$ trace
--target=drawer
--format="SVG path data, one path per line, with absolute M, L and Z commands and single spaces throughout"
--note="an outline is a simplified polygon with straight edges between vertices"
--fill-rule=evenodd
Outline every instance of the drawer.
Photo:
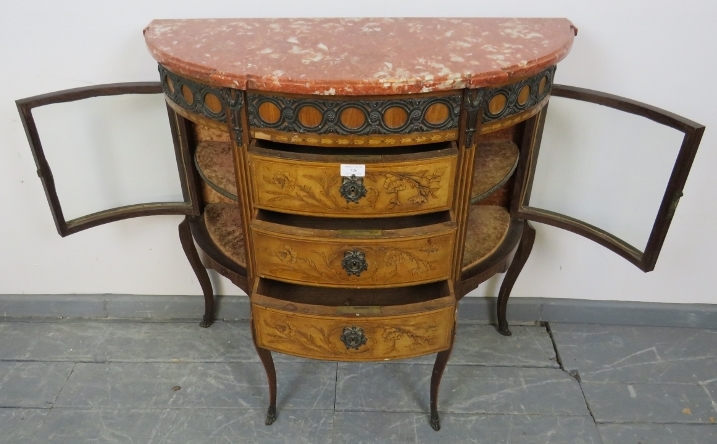
M 371 361 L 408 358 L 438 352 L 450 348 L 456 313 L 456 300 L 447 281 L 396 290 L 334 290 L 334 295 L 326 294 L 330 289 L 315 289 L 261 279 L 252 296 L 252 315 L 257 345 L 266 349 L 303 357 L 328 360 L 355 361 Z M 345 306 L 346 301 L 381 305 Z
M 419 214 L 450 209 L 452 205 L 458 153 L 454 142 L 427 145 L 411 148 L 364 150 L 358 151 L 349 149 L 335 150 L 295 146 L 255 140 L 249 151 L 249 161 L 253 186 L 255 207 L 277 211 L 309 215 L 324 215 L 334 217 L 387 217 Z M 341 176 L 341 164 L 364 166 L 365 177 Z
M 360 287 L 389 287 L 431 282 L 446 279 L 450 276 L 454 239 L 456 224 L 451 221 L 435 223 L 418 227 L 395 229 L 375 229 L 375 220 L 357 221 L 364 225 L 364 229 L 323 229 L 305 228 L 289 219 L 286 225 L 267 221 L 257 217 L 251 224 L 251 232 L 255 253 L 256 272 L 260 276 L 293 283 L 339 287 L 345 286 Z M 293 219 L 313 219 L 296 217 Z

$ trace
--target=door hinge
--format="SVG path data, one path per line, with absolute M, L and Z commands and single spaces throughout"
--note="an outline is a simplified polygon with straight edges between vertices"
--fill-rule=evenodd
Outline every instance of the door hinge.
M 667 216 L 669 220 L 673 217 L 680 199 L 683 195 L 683 191 L 679 191 L 675 196 L 672 201 L 668 210 Z

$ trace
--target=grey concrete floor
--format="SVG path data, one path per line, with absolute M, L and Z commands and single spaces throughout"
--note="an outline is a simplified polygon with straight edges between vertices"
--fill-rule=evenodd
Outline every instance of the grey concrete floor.
M 442 381 L 439 402 L 443 430 L 434 433 L 428 423 L 428 393 L 433 357 L 374 364 L 345 364 L 306 360 L 275 354 L 278 382 L 278 421 L 268 428 L 263 424 L 268 394 L 264 371 L 253 348 L 248 323 L 217 323 L 205 330 L 194 323 L 58 321 L 54 322 L 4 321 L 0 323 L 0 443 L 371 443 L 561 443 L 580 444 L 717 443 L 717 330 L 572 324 L 512 326 L 513 337 L 502 337 L 489 325 L 460 324 L 456 346 Z

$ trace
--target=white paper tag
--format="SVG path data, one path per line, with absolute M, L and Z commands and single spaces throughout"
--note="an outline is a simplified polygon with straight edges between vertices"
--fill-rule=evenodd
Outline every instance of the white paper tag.
M 344 177 L 349 177 L 353 175 L 357 177 L 365 177 L 365 165 L 361 164 L 340 164 L 340 175 Z

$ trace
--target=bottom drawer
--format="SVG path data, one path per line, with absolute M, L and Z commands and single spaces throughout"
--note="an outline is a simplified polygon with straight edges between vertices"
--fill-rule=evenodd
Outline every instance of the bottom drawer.
M 266 349 L 303 357 L 327 360 L 354 361 L 373 361 L 406 358 L 429 354 L 448 349 L 452 340 L 456 310 L 456 301 L 448 281 L 411 287 L 376 290 L 330 289 L 300 286 L 260 279 L 252 298 L 252 314 L 257 344 Z

